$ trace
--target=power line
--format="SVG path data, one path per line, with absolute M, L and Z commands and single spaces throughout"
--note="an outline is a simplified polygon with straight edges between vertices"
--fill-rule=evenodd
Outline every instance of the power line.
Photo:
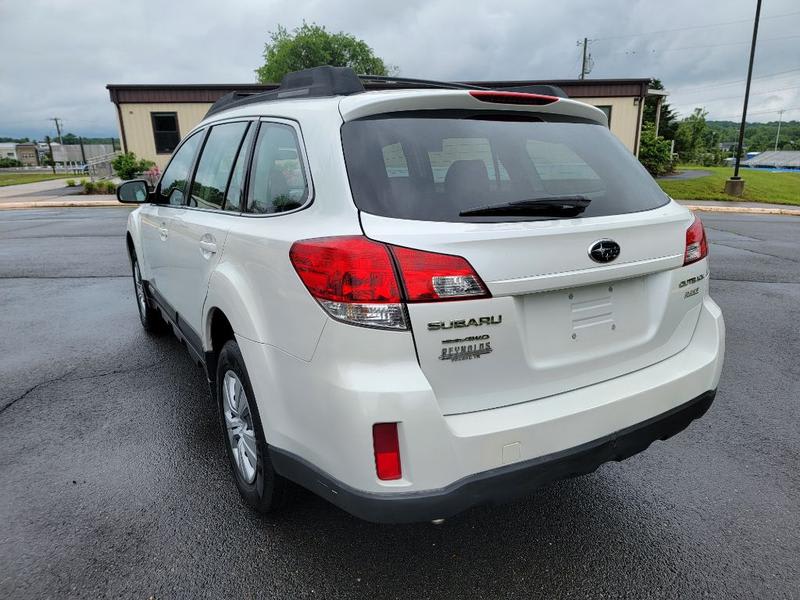
M 698 87 L 683 88 L 676 92 L 673 93 L 677 94 L 688 93 L 693 93 L 693 91 L 697 91 L 711 89 L 716 89 L 716 88 L 745 82 L 745 79 L 738 79 L 734 80 L 728 80 L 711 85 L 709 85 Z M 800 72 L 800 68 L 796 68 L 770 74 L 766 74 L 751 79 L 765 79 L 791 73 Z M 688 92 L 685 90 L 693 90 Z
M 601 41 L 653 35 L 665 33 L 670 33 L 691 30 L 720 27 L 736 24 L 752 22 L 752 19 L 741 19 L 732 21 L 711 24 L 690 26 L 678 28 L 652 31 L 632 34 L 594 38 L 591 41 Z M 781 18 L 800 14 L 800 11 L 785 13 L 762 18 L 762 20 Z
M 675 106 L 688 106 L 692 105 L 703 104 L 720 100 L 736 99 L 741 98 L 741 95 L 734 96 L 720 97 L 715 98 L 707 99 L 700 101 L 678 104 Z M 750 94 L 751 96 L 768 94 L 783 91 L 791 90 L 796 89 L 800 89 L 800 86 L 791 86 L 793 87 L 788 87 L 769 90 L 761 92 L 754 92 Z
M 792 112 L 800 110 L 800 106 L 795 106 L 787 108 L 783 109 L 777 109 L 755 111 L 748 111 L 748 115 L 759 114 L 779 113 L 782 110 L 785 112 Z M 741 117 L 741 112 L 736 114 L 716 115 L 712 120 L 721 119 L 725 118 L 736 117 Z
M 723 47 L 743 45 L 750 45 L 748 41 L 733 42 L 718 44 L 704 45 L 662 49 L 652 48 L 644 50 L 620 50 L 613 53 L 630 55 L 637 54 L 651 54 L 677 51 Z M 800 38 L 800 35 L 790 35 L 771 38 L 766 38 L 758 41 L 760 43 Z

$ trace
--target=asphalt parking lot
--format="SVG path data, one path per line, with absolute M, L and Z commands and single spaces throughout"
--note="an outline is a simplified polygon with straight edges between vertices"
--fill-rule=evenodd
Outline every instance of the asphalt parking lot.
M 71 209 L 0 212 L 0 598 L 124 597 L 129 598 L 458 598 L 647 598 L 794 598 L 800 593 L 800 217 L 704 214 L 712 252 L 712 294 L 724 311 L 728 332 L 726 363 L 717 399 L 708 414 L 686 431 L 625 462 L 606 465 L 590 476 L 561 482 L 520 503 L 472 510 L 441 525 L 385 526 L 359 521 L 311 494 L 298 491 L 292 509 L 265 519 L 244 508 L 230 479 L 213 406 L 201 371 L 173 337 L 149 337 L 140 329 L 123 241 L 127 208 Z

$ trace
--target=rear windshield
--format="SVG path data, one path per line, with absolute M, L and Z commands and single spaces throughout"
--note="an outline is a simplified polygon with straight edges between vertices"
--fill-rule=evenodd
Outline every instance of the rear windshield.
M 669 200 L 634 156 L 604 126 L 589 122 L 546 121 L 535 117 L 489 113 L 466 115 L 430 112 L 386 115 L 347 122 L 342 127 L 343 148 L 353 196 L 358 209 L 375 215 L 414 220 L 472 222 L 489 222 L 562 218 L 557 216 L 459 216 L 462 211 L 503 203 L 550 197 L 581 196 L 592 200 L 579 217 L 605 216 L 650 210 L 666 204 Z

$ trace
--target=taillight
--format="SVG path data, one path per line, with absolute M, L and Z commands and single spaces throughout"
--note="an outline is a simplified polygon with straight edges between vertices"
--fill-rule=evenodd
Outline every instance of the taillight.
M 290 249 L 290 260 L 307 289 L 329 314 L 339 320 L 353 324 L 390 329 L 407 329 L 405 302 L 430 302 L 491 297 L 488 289 L 468 262 L 461 257 L 387 245 L 358 236 L 311 239 L 295 242 Z
M 692 223 L 686 231 L 686 240 L 684 262 L 684 266 L 691 264 L 705 258 L 708 254 L 708 245 L 703 225 L 701 219 L 695 215 Z
M 373 425 L 373 442 L 376 470 L 376 474 L 380 480 L 396 480 L 402 478 L 402 473 L 399 444 L 397 423 L 378 423 Z
M 480 278 L 469 263 L 462 257 L 392 246 L 391 250 L 397 261 L 402 277 L 408 302 L 424 302 L 488 297 L 490 294 Z
M 359 236 L 311 239 L 294 243 L 290 250 L 290 260 L 307 289 L 334 318 L 359 325 L 393 329 L 407 329 L 405 312 L 391 258 L 386 246 Z

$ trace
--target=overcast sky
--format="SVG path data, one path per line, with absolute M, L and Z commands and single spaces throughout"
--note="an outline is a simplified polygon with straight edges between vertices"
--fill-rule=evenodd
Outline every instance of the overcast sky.
M 292 29 L 304 20 L 351 33 L 365 40 L 387 62 L 397 66 L 400 74 L 411 77 L 471 80 L 577 78 L 580 62 L 579 38 L 590 37 L 594 66 L 590 78 L 660 77 L 670 93 L 669 102 L 684 115 L 695 106 L 706 106 L 712 119 L 739 119 L 756 0 L 559 0 L 506 0 L 499 2 L 452 0 L 412 0 L 385 2 L 378 0 L 193 0 L 184 2 L 164 0 L 0 0 L 0 136 L 42 137 L 55 132 L 49 117 L 62 117 L 66 131 L 85 136 L 117 134 L 115 114 L 104 85 L 111 83 L 253 83 L 254 69 L 260 65 L 268 32 L 280 24 Z M 749 120 L 777 120 L 779 108 L 787 109 L 783 119 L 800 119 L 800 2 L 796 0 L 764 0 L 756 56 Z

